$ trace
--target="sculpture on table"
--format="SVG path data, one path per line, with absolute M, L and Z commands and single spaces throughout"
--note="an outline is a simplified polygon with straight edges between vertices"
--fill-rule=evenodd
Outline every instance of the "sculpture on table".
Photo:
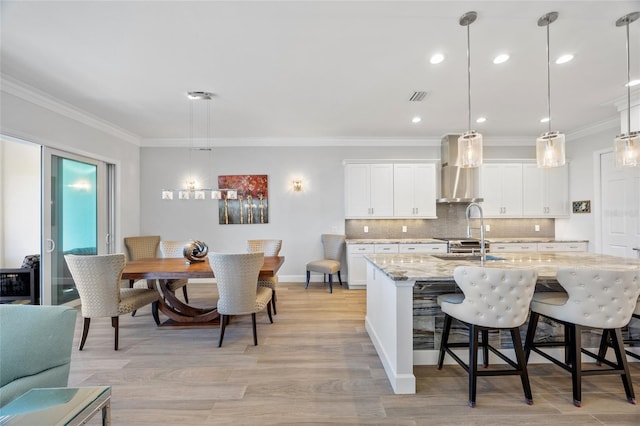
M 188 261 L 188 263 L 193 263 L 202 262 L 206 259 L 208 252 L 208 248 L 207 244 L 199 240 L 195 240 L 185 246 L 183 252 L 184 256 Z

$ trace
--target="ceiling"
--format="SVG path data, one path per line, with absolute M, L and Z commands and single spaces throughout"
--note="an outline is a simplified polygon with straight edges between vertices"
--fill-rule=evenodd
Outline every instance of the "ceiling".
M 471 91 L 472 127 L 484 134 L 486 140 L 532 139 L 548 129 L 539 120 L 547 115 L 546 30 L 536 24 L 539 17 L 550 11 L 559 11 L 559 19 L 550 26 L 552 60 L 564 52 L 576 57 L 564 65 L 551 64 L 552 129 L 570 133 L 620 119 L 615 103 L 626 99 L 626 29 L 615 27 L 615 21 L 625 14 L 640 10 L 640 1 L 255 1 L 177 1 L 45 2 L 1 0 L 1 70 L 5 81 L 16 81 L 79 109 L 140 138 L 141 144 L 161 144 L 189 138 L 189 103 L 197 113 L 204 101 L 187 101 L 186 92 L 198 89 L 215 93 L 211 106 L 211 135 L 217 140 L 259 139 L 297 142 L 367 140 L 418 141 L 467 130 L 467 60 L 466 29 L 457 22 L 462 13 L 475 9 L 479 17 L 471 26 Z M 632 78 L 640 78 L 640 20 L 630 25 Z M 505 64 L 493 65 L 492 58 L 503 51 L 512 57 Z M 437 66 L 429 63 L 430 55 L 442 51 L 446 60 Z M 429 92 L 422 102 L 408 101 L 415 90 Z M 479 115 L 488 118 L 484 124 L 474 123 Z M 414 115 L 423 118 L 419 124 L 411 123 Z

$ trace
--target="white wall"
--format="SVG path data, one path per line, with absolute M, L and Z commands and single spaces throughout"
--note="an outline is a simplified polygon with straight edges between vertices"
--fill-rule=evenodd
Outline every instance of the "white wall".
M 10 142 L 0 139 L 0 195 L 0 207 L 2 211 L 0 215 L 0 268 L 20 268 L 25 255 L 40 253 L 40 147 L 31 144 Z
M 595 210 L 600 208 L 595 201 L 596 188 L 599 183 L 594 181 L 594 168 L 598 166 L 594 162 L 594 151 L 613 150 L 613 142 L 615 137 L 619 132 L 617 128 L 611 128 L 587 136 L 567 141 L 566 146 L 566 154 L 570 162 L 569 173 L 569 185 L 570 201 L 591 200 L 591 214 L 576 214 L 570 213 L 569 219 L 556 219 L 556 237 L 569 239 L 576 238 L 589 240 L 589 251 L 593 252 L 595 248 L 595 232 L 596 228 L 595 217 Z
M 119 137 L 73 118 L 80 115 L 63 106 L 59 108 L 60 113 L 55 111 L 55 103 L 38 96 L 33 96 L 34 102 L 6 91 L 3 84 L 0 99 L 0 133 L 9 136 L 116 164 L 119 172 L 118 179 L 120 202 L 117 213 L 117 251 L 123 250 L 122 235 L 136 235 L 139 231 L 140 223 L 139 190 L 140 174 L 138 146 Z
M 282 254 L 287 258 L 280 272 L 281 279 L 301 280 L 304 276 L 306 262 L 322 257 L 321 233 L 344 232 L 344 176 L 343 159 L 440 159 L 440 146 L 425 147 L 262 147 L 214 148 L 212 152 L 191 150 L 191 166 L 188 148 L 141 148 L 141 235 L 159 235 L 164 239 L 199 239 L 205 241 L 212 251 L 244 252 L 246 240 L 256 238 L 275 238 L 283 240 Z M 219 225 L 218 220 L 218 201 L 186 200 L 163 201 L 160 197 L 162 188 L 171 189 L 182 188 L 190 170 L 205 187 L 217 186 L 217 176 L 231 174 L 267 174 L 269 178 L 269 191 L 270 215 L 268 224 L 240 225 Z M 533 158 L 533 147 L 486 147 L 487 158 Z M 303 180 L 304 192 L 296 193 L 291 190 L 291 182 L 295 177 Z

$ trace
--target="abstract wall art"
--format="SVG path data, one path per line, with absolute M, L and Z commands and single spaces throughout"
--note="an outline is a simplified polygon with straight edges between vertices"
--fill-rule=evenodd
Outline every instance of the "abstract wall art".
M 222 175 L 218 177 L 218 187 L 230 189 L 222 192 L 222 197 L 219 201 L 219 224 L 263 224 L 268 223 L 268 175 Z

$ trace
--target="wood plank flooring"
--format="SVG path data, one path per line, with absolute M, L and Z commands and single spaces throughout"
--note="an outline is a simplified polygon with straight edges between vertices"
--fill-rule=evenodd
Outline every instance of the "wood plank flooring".
M 274 316 L 274 324 L 269 324 L 266 314 L 258 314 L 258 347 L 253 347 L 250 316 L 234 318 L 226 330 L 222 348 L 217 348 L 218 328 L 169 329 L 156 327 L 148 307 L 139 311 L 135 318 L 125 314 L 120 319 L 120 351 L 113 351 L 113 333 L 109 319 L 94 319 L 83 352 L 77 350 L 82 328 L 82 317 L 78 315 L 69 386 L 112 385 L 112 425 L 278 425 L 324 424 L 365 425 L 636 425 L 640 424 L 640 405 L 627 404 L 621 381 L 617 376 L 586 377 L 583 382 L 583 407 L 577 408 L 571 404 L 571 377 L 557 366 L 537 364 L 530 367 L 534 405 L 525 405 L 519 378 L 514 376 L 479 378 L 477 408 L 467 407 L 467 376 L 458 365 L 447 365 L 440 371 L 430 366 L 416 366 L 417 395 L 395 395 L 364 327 L 365 292 L 334 287 L 333 295 L 320 283 L 312 283 L 307 291 L 300 283 L 282 283 L 278 290 L 278 315 Z M 188 288 L 192 305 L 201 306 L 215 305 L 215 285 L 190 284 Z M 640 401 L 640 364 L 632 364 L 636 394 Z M 100 424 L 95 417 L 90 424 Z

